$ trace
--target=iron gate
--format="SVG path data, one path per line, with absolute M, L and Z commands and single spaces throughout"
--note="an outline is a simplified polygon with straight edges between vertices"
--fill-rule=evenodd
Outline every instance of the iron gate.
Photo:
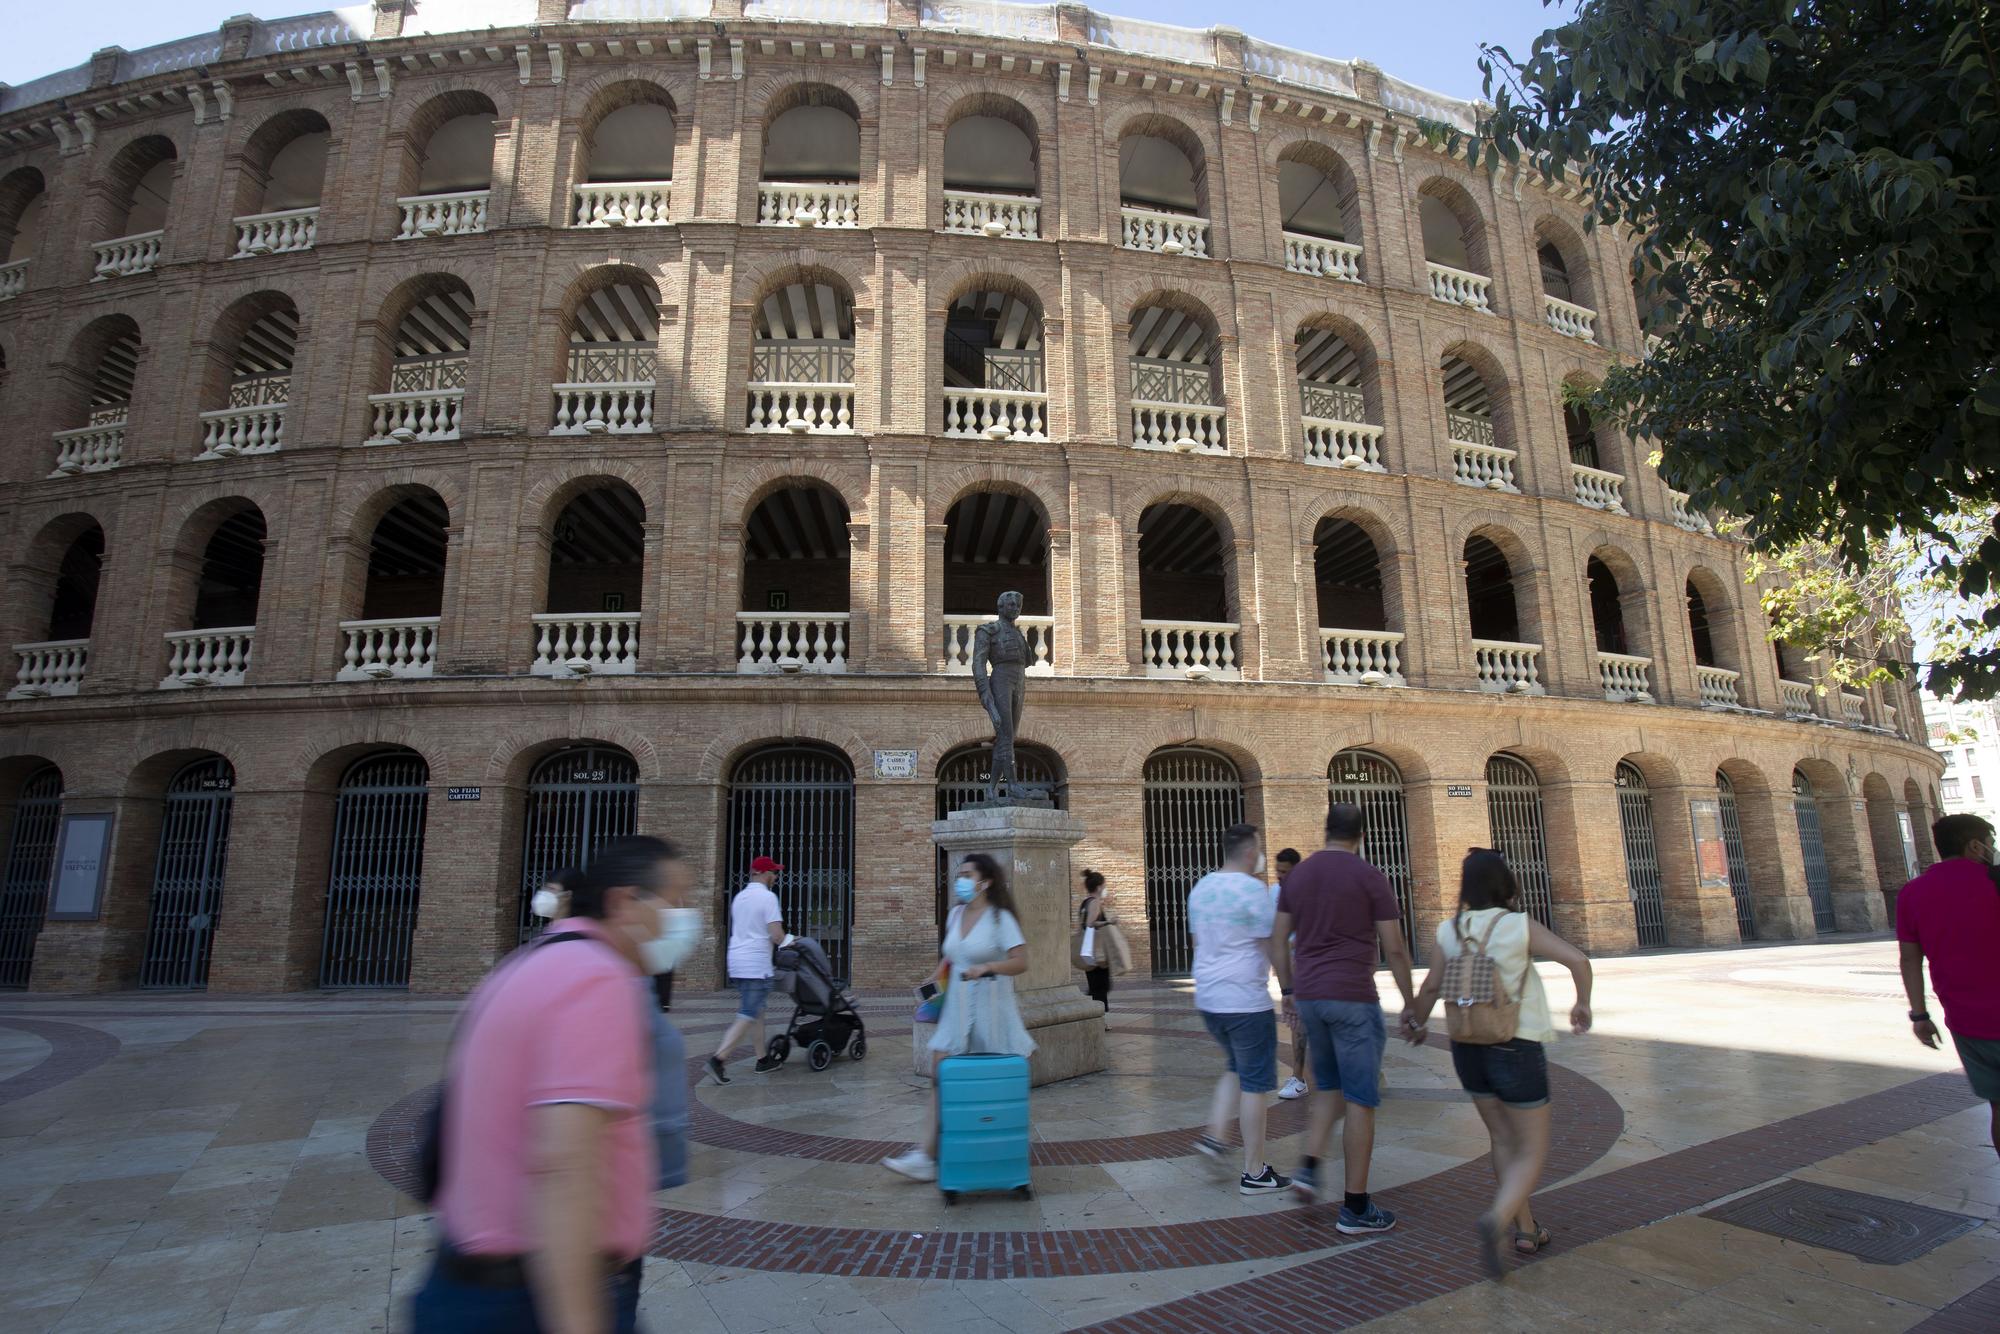
M 1193 953 L 1186 912 L 1188 893 L 1197 880 L 1221 864 L 1223 832 L 1243 820 L 1243 794 L 1239 773 L 1228 759 L 1212 751 L 1183 746 L 1153 753 L 1144 766 L 1143 834 L 1152 967 L 1155 976 L 1184 975 L 1191 971 Z
M 991 770 L 992 744 L 982 743 L 951 752 L 939 763 L 936 775 L 935 818 L 940 820 L 984 798 Z M 1054 753 L 1034 744 L 1016 743 L 1016 771 L 1020 782 L 1047 788 L 1057 809 L 1067 809 L 1067 792 L 1061 763 Z M 935 849 L 936 875 L 936 921 L 941 933 L 950 908 L 948 878 L 951 868 L 946 850 Z
M 25 988 L 29 984 L 35 941 L 42 927 L 59 826 L 62 780 L 60 770 L 50 764 L 34 771 L 24 782 L 15 805 L 9 847 L 0 882 L 0 988 Z
M 411 948 L 421 887 L 428 791 L 428 764 L 413 751 L 399 750 L 366 757 L 347 769 L 336 798 L 320 982 L 321 987 L 404 987 L 408 984 Z
M 525 941 L 539 922 L 530 911 L 531 898 L 552 874 L 567 868 L 583 868 L 605 842 L 635 833 L 638 795 L 638 765 L 626 751 L 611 747 L 580 747 L 558 751 L 539 762 L 530 775 L 525 811 L 518 927 L 520 940 Z
M 1329 767 L 1329 803 L 1345 802 L 1361 806 L 1365 819 L 1361 855 L 1384 873 L 1393 887 L 1400 911 L 1405 940 L 1415 958 L 1425 956 L 1415 938 L 1406 802 L 1400 772 L 1389 759 L 1366 749 L 1351 749 L 1337 753 Z
M 225 875 L 233 793 L 233 767 L 222 757 L 215 756 L 184 766 L 169 783 L 163 809 L 156 865 L 150 896 L 148 936 L 140 974 L 140 987 L 197 990 L 207 985 L 211 948 Z
M 1668 942 L 1664 917 L 1663 884 L 1649 791 L 1643 773 L 1629 761 L 1620 761 L 1615 772 L 1629 896 L 1634 908 L 1637 943 L 1640 948 L 1664 947 Z
M 1830 878 L 1825 852 L 1819 807 L 1811 783 L 1802 772 L 1795 770 L 1793 777 L 1794 807 L 1804 864 L 1806 881 L 1817 933 L 1832 931 L 1835 925 Z
M 853 773 L 845 755 L 817 747 L 782 745 L 759 750 L 738 762 L 731 775 L 723 918 L 727 921 L 728 900 L 747 880 L 752 859 L 767 854 L 786 867 L 773 884 L 787 930 L 819 940 L 838 979 L 851 979 L 850 941 L 853 869 Z
M 1494 848 L 1501 852 L 1513 871 L 1523 893 L 1520 907 L 1546 926 L 1551 926 L 1552 886 L 1545 838 L 1542 800 L 1537 775 L 1526 762 L 1511 754 L 1495 753 L 1487 761 L 1486 774 L 1490 835 Z
M 1743 843 L 1739 813 L 1732 782 L 1725 773 L 1717 770 L 1716 783 L 1722 830 L 1740 940 L 1753 941 L 1757 937 L 1753 907 L 1753 896 L 1746 851 Z

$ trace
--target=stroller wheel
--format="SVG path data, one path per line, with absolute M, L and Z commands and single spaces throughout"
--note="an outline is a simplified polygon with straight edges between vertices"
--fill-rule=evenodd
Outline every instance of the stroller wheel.
M 767 1045 L 767 1056 L 781 1063 L 788 1058 L 791 1048 L 791 1043 L 788 1037 L 781 1034 L 772 1038 Z
M 833 1058 L 833 1050 L 825 1041 L 815 1041 L 808 1049 L 808 1060 L 810 1068 L 815 1072 L 825 1070 Z
M 853 1039 L 848 1052 L 849 1057 L 856 1062 L 864 1059 L 866 1052 L 866 1044 L 865 1037 L 858 1035 Z

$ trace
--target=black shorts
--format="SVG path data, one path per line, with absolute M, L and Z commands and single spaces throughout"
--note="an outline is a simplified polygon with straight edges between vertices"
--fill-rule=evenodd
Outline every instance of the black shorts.
M 1475 1098 L 1496 1098 L 1505 1105 L 1527 1110 L 1548 1105 L 1550 1098 L 1544 1044 L 1517 1038 L 1501 1044 L 1451 1043 L 1453 1065 L 1463 1088 Z

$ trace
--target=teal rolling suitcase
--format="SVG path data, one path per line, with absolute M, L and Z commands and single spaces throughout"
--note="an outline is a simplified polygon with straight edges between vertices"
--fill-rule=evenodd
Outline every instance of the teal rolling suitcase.
M 938 1184 L 948 1205 L 965 1192 L 1017 1191 L 1025 1198 L 1032 1198 L 1029 1158 L 1029 1065 L 1026 1058 L 1012 1055 L 981 1054 L 946 1057 L 937 1068 L 940 1131 L 937 1158 Z

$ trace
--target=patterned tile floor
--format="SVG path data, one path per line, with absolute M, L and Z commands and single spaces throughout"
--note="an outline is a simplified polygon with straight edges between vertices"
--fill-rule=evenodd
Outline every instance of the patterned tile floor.
M 1558 1153 L 1539 1206 L 1559 1245 L 1500 1285 L 1481 1281 L 1469 1247 L 1469 1223 L 1487 1188 L 1483 1135 L 1440 1046 L 1391 1050 L 1373 1186 L 1405 1220 L 1396 1233 L 1356 1245 L 1289 1200 L 1244 1199 L 1190 1149 L 1218 1063 L 1183 994 L 1171 986 L 1128 986 L 1113 996 L 1109 1071 L 1035 1093 L 1037 1198 L 942 1202 L 934 1191 L 888 1175 L 872 1159 L 921 1123 L 926 1087 L 912 1075 L 906 1004 L 868 996 L 869 1058 L 813 1073 L 797 1057 L 781 1072 L 698 1087 L 693 1182 L 667 1195 L 642 1310 L 655 1333 L 1125 1331 L 1389 1329 L 1991 1330 L 2000 1304 L 2000 1159 L 1954 1061 L 1908 1040 L 1889 941 L 1844 939 L 1814 945 L 1608 960 L 1599 967 L 1597 1033 L 1556 1046 Z M 0 996 L 0 1330 L 404 1330 L 403 1296 L 421 1279 L 432 1241 L 428 1217 L 394 1188 L 455 1008 L 451 1003 L 347 993 L 264 999 L 129 993 L 95 998 Z M 1979 1218 L 1980 1226 L 1911 1263 L 1886 1267 L 1699 1217 L 1708 1206 L 1789 1176 L 1922 1203 Z M 675 1006 L 691 1052 L 705 1053 L 732 1008 L 725 997 L 695 995 Z M 1273 1116 L 1274 1162 L 1295 1162 L 1300 1116 L 1288 1106 Z M 1566 1008 L 1566 979 L 1548 976 L 1553 1001 Z

